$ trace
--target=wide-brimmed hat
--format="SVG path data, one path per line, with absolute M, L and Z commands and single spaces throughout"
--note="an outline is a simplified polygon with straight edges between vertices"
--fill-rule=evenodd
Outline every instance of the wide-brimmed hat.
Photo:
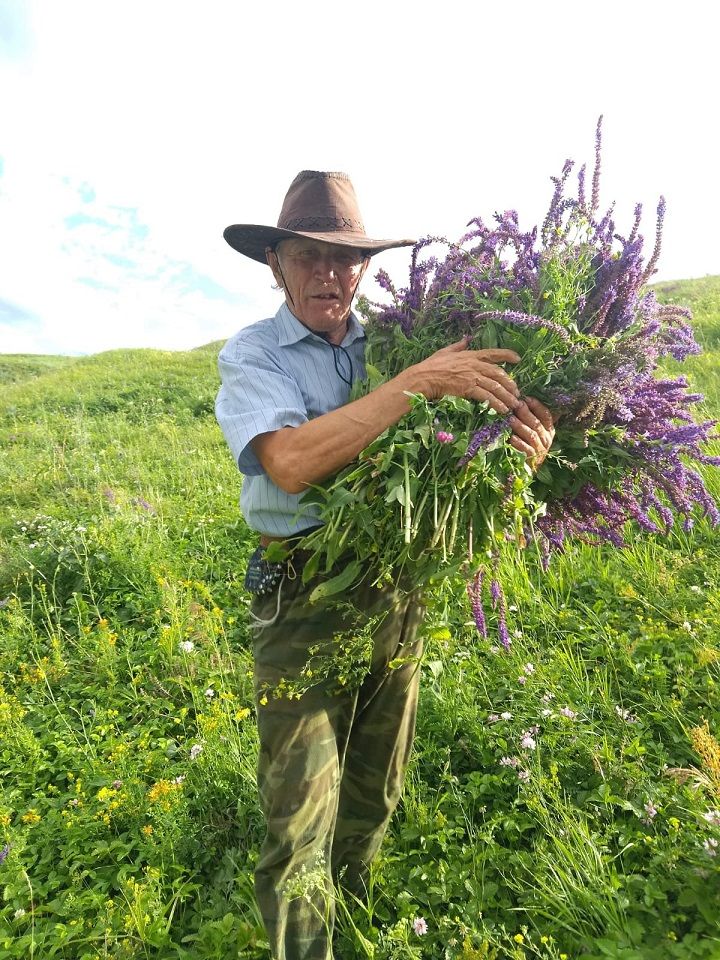
M 353 186 L 347 174 L 340 172 L 327 172 L 307 170 L 300 172 L 292 182 L 285 197 L 276 227 L 253 224 L 233 224 L 225 229 L 224 236 L 229 245 L 242 254 L 262 263 L 266 263 L 265 248 L 272 247 L 285 238 L 304 237 L 361 249 L 370 255 L 389 249 L 412 245 L 416 242 L 410 239 L 394 240 L 378 240 L 369 238 L 366 234 Z

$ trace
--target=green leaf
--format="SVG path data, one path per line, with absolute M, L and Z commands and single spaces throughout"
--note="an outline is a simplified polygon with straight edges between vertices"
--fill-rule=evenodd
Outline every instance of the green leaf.
M 270 563 L 281 563 L 285 561 L 291 553 L 284 542 L 278 541 L 274 541 L 269 544 L 264 553 L 264 559 Z
M 334 595 L 348 588 L 358 576 L 362 570 L 362 566 L 360 562 L 356 560 L 348 564 L 341 573 L 316 587 L 310 595 L 309 599 L 310 603 L 315 603 L 330 596 Z

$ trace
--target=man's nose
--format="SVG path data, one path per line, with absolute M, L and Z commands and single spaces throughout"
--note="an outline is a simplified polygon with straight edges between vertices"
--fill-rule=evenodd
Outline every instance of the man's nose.
M 317 255 L 314 266 L 314 271 L 316 276 L 331 279 L 336 275 L 336 265 L 332 256 L 327 254 Z

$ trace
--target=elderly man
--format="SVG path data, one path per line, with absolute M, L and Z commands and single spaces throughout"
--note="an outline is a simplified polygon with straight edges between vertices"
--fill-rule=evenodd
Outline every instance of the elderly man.
M 465 340 L 441 350 L 359 399 L 348 403 L 353 380 L 364 376 L 363 329 L 351 309 L 353 297 L 374 253 L 412 244 L 411 240 L 372 240 L 365 233 L 352 184 L 344 173 L 303 171 L 291 183 L 276 227 L 242 224 L 227 227 L 224 237 L 235 250 L 269 266 L 286 299 L 275 316 L 243 329 L 226 343 L 218 359 L 222 382 L 216 405 L 217 417 L 243 478 L 241 506 L 248 525 L 260 534 L 260 545 L 250 564 L 246 585 L 257 591 L 251 610 L 256 628 L 253 652 L 260 750 L 257 785 L 267 830 L 256 872 L 256 894 L 276 960 L 326 960 L 332 956 L 333 880 L 359 894 L 399 797 L 414 731 L 421 643 L 417 636 L 422 610 L 416 593 L 399 585 L 372 588 L 369 576 L 348 600 L 375 624 L 371 670 L 360 688 L 332 697 L 321 682 L 298 700 L 265 695 L 282 678 L 297 676 L 313 647 L 349 627 L 344 608 L 318 611 L 307 602 L 315 583 L 302 584 L 299 555 L 288 566 L 263 564 L 262 551 L 273 539 L 291 541 L 320 522 L 300 501 L 303 491 L 339 471 L 409 410 L 407 393 L 421 393 L 430 398 L 453 395 L 484 402 L 503 414 L 514 411 L 512 444 L 538 464 L 554 438 L 551 414 L 537 400 L 521 399 L 514 381 L 499 364 L 518 362 L 518 354 L 508 350 L 468 350 Z M 406 665 L 389 671 L 388 664 L 400 658 Z

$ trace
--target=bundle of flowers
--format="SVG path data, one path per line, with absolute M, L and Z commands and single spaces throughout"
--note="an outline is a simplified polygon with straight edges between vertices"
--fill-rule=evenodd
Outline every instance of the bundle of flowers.
M 550 454 L 537 472 L 507 441 L 511 431 L 507 418 L 485 405 L 454 397 L 431 401 L 413 394 L 410 413 L 384 433 L 331 481 L 305 496 L 320 507 L 324 525 L 302 543 L 314 552 L 305 577 L 331 566 L 349 550 L 352 556 L 339 575 L 319 589 L 318 598 L 349 586 L 369 568 L 378 581 L 405 576 L 414 587 L 463 569 L 478 629 L 485 632 L 482 598 L 485 582 L 497 613 L 501 639 L 508 644 L 501 585 L 484 570 L 503 544 L 537 545 L 544 561 L 570 539 L 621 546 L 629 523 L 654 533 L 668 533 L 678 517 L 687 529 L 702 514 L 717 524 L 720 515 L 696 467 L 720 461 L 702 451 L 715 422 L 695 422 L 691 409 L 703 397 L 689 390 L 686 378 L 658 376 L 658 365 L 667 356 L 679 360 L 699 351 L 684 307 L 660 304 L 646 285 L 659 258 L 665 202 L 659 199 L 653 251 L 645 261 L 639 204 L 629 233 L 617 233 L 612 209 L 599 213 L 601 119 L 597 127 L 594 171 L 586 193 L 585 166 L 579 170 L 575 195 L 568 196 L 571 160 L 555 178 L 549 212 L 539 228 L 523 233 L 515 210 L 496 215 L 491 225 L 477 218 L 457 244 L 430 237 L 419 242 L 412 251 L 408 286 L 397 289 L 383 271 L 376 278 L 392 299 L 387 305 L 363 303 L 367 335 L 367 380 L 357 386 L 358 396 L 447 345 L 469 336 L 469 349 L 504 348 L 515 350 L 522 360 L 508 370 L 524 396 L 538 398 L 552 410 L 557 432 Z M 442 258 L 431 254 L 443 244 Z

